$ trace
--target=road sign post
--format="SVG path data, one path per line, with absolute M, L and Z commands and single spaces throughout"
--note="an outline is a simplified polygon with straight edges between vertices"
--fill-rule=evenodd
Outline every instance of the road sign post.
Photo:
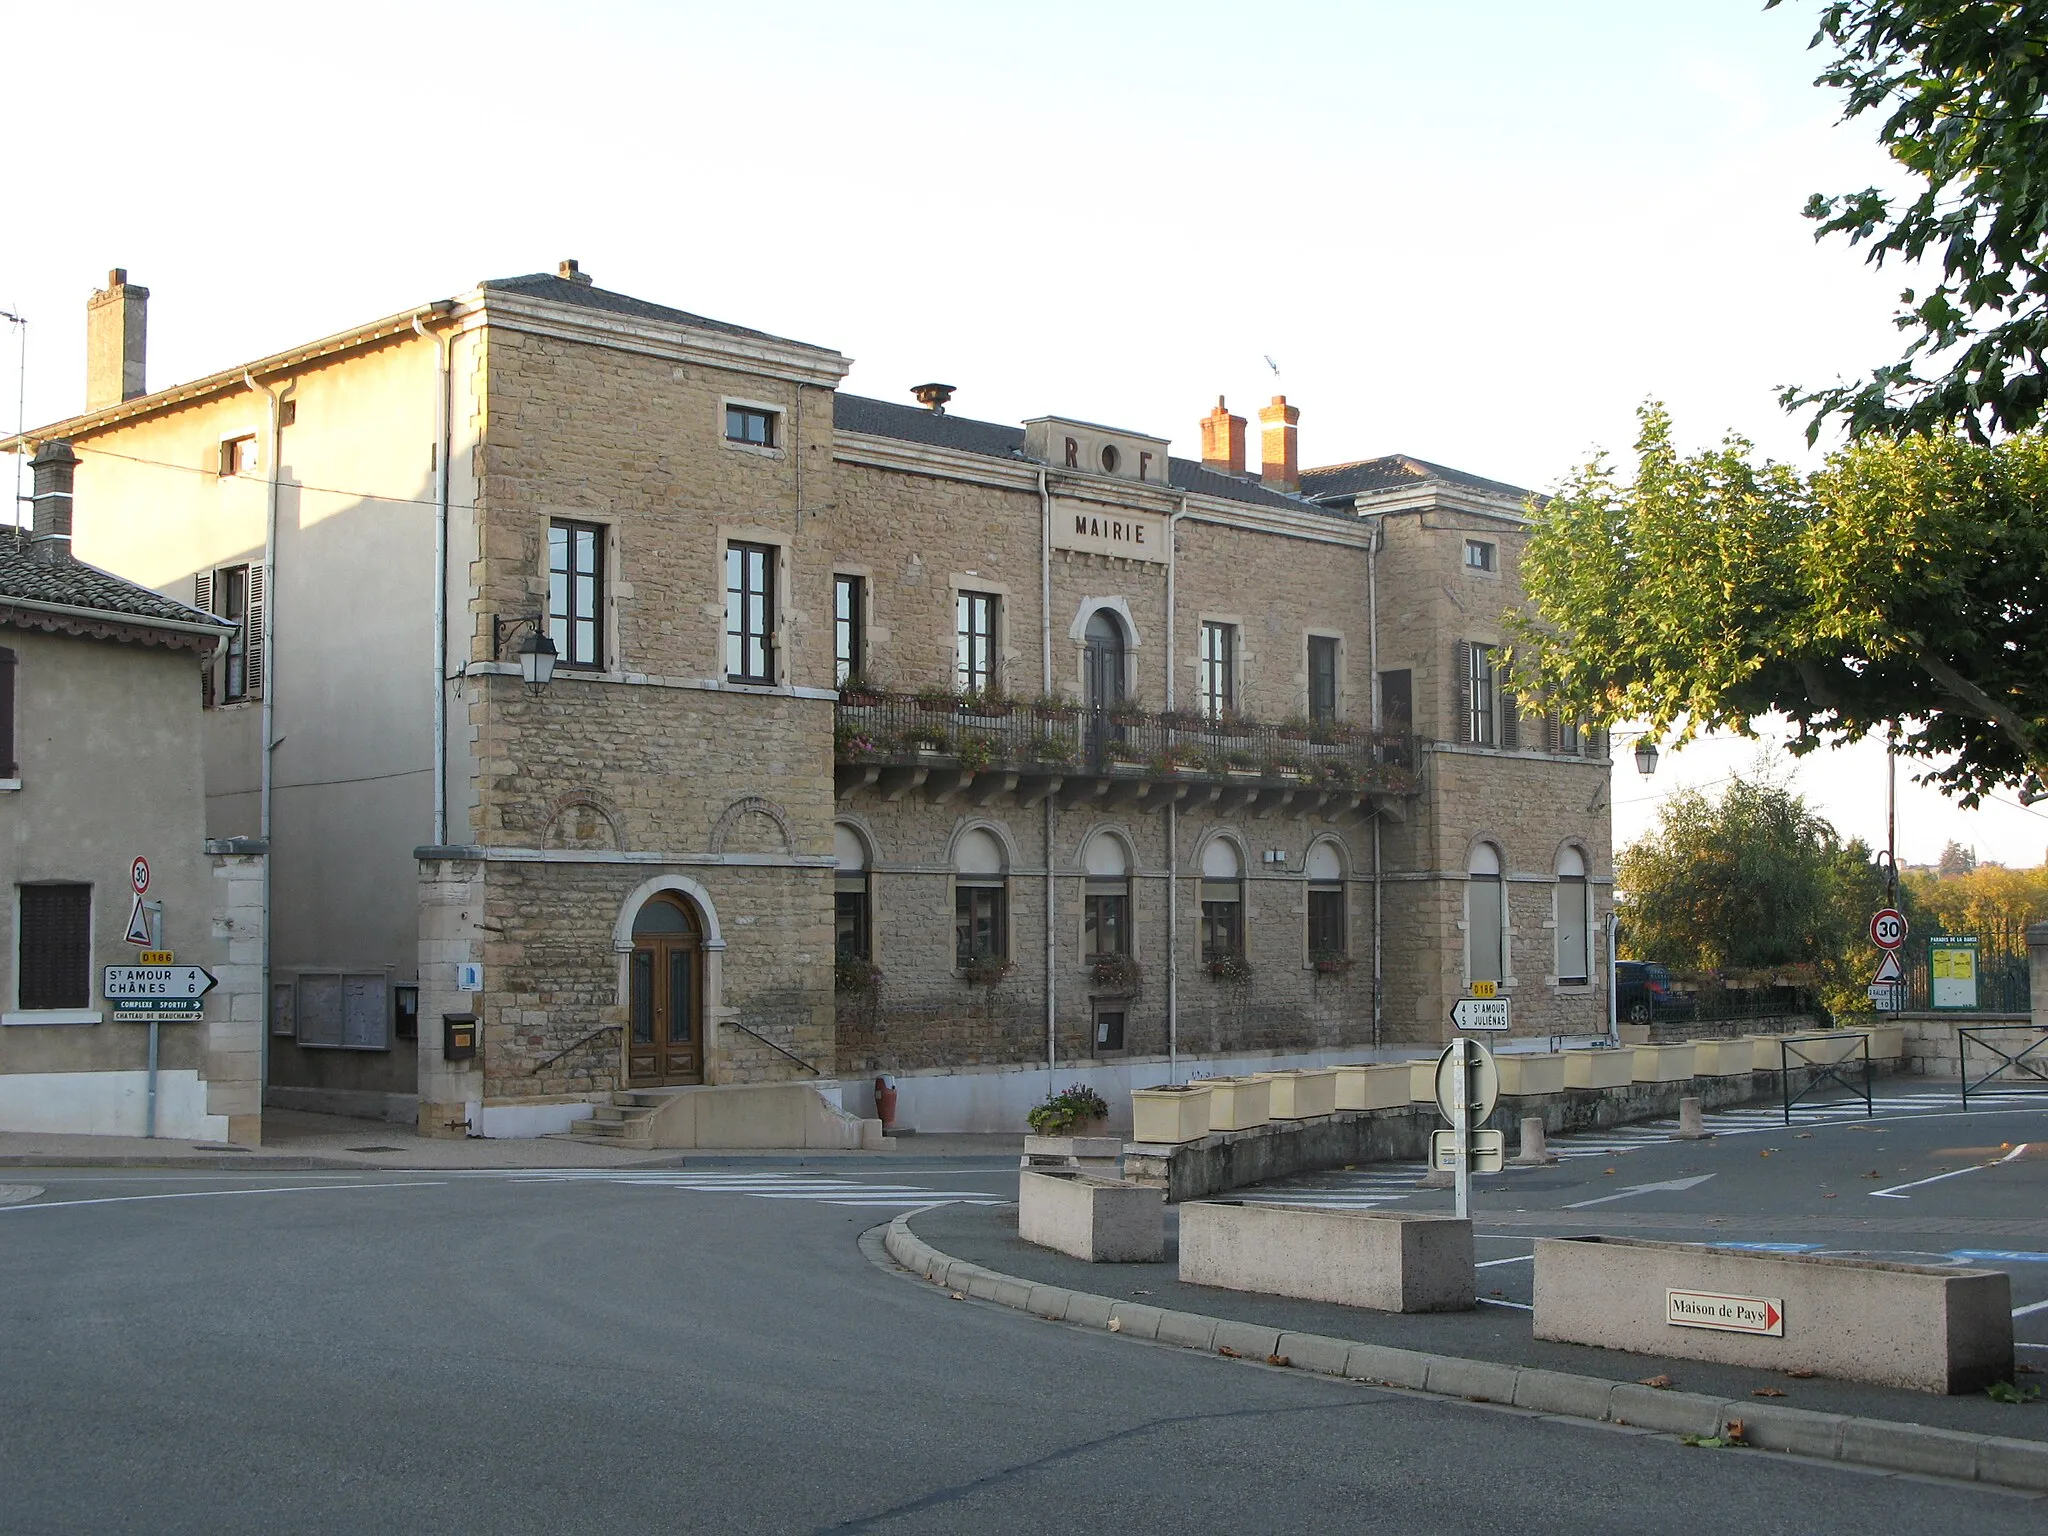
M 1491 1153 L 1492 1171 L 1498 1169 L 1500 1150 L 1498 1133 L 1492 1133 L 1492 1142 L 1484 1150 L 1475 1145 L 1474 1125 L 1488 1118 L 1498 1100 L 1499 1073 L 1492 1055 L 1476 1041 L 1458 1038 L 1449 1043 L 1440 1057 L 1436 1077 L 1436 1101 L 1440 1111 L 1451 1123 L 1451 1149 L 1455 1212 L 1460 1219 L 1469 1219 L 1471 1183 L 1475 1154 L 1483 1150 Z
M 217 985 L 217 978 L 198 965 L 145 964 L 132 966 L 112 965 L 104 966 L 102 992 L 113 1007 L 115 1021 L 142 1021 L 149 1025 L 145 1137 L 155 1137 L 160 1025 L 165 1020 L 197 1021 L 203 1018 L 205 995 Z M 138 858 L 136 865 L 144 871 L 136 877 L 138 885 L 146 883 L 146 868 Z M 139 890 L 136 897 L 138 908 L 142 898 Z

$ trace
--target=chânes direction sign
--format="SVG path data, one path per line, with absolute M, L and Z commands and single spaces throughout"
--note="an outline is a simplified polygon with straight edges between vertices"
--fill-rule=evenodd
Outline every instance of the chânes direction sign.
M 117 1018 L 197 1019 L 203 1017 L 203 997 L 217 985 L 217 978 L 199 965 L 109 965 L 104 968 L 103 991 Z
M 1667 1325 L 1776 1337 L 1784 1337 L 1784 1319 L 1781 1299 L 1667 1289 Z

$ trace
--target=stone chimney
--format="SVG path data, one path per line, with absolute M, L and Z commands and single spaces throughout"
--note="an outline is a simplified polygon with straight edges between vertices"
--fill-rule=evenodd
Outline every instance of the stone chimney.
M 1219 396 L 1217 405 L 1201 422 L 1203 465 L 1209 470 L 1240 477 L 1246 473 L 1246 420 L 1229 412 L 1223 396 Z
M 593 279 L 590 275 L 583 273 L 577 259 L 564 259 L 558 265 L 558 275 L 561 279 L 584 286 L 593 286 Z
M 117 268 L 109 272 L 107 289 L 95 291 L 88 303 L 88 327 L 87 410 L 94 410 L 145 394 L 146 316 L 149 289 L 128 283 L 126 270 Z
M 70 560 L 73 511 L 73 486 L 77 459 L 70 445 L 62 440 L 42 443 L 31 462 L 33 476 L 32 511 L 32 540 L 36 558 L 51 564 Z
M 1299 491 L 1298 408 L 1289 405 L 1284 395 L 1276 395 L 1269 406 L 1262 408 L 1259 413 L 1262 426 L 1262 483 L 1269 489 L 1286 493 L 1295 493 Z

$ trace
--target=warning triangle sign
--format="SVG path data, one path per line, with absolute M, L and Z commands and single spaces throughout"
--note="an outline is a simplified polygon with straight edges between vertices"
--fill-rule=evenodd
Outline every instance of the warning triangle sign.
M 133 899 L 125 936 L 125 942 L 145 948 L 153 947 L 151 928 L 141 895 L 137 894 Z
M 1899 983 L 1903 981 L 1903 974 L 1898 952 L 1894 950 L 1885 951 L 1873 982 L 1878 985 Z

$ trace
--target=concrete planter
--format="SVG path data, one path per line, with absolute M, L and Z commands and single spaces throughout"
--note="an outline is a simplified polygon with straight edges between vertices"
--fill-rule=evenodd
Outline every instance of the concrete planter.
M 1561 1092 L 1566 1085 L 1567 1057 L 1561 1053 L 1506 1053 L 1497 1057 L 1501 1094 L 1513 1096 L 1543 1095 Z
M 1335 1103 L 1338 1110 L 1376 1110 L 1397 1107 L 1411 1102 L 1410 1087 L 1411 1069 L 1405 1064 L 1376 1065 L 1348 1064 L 1335 1067 L 1336 1084 Z
M 1597 1237 L 1535 1241 L 1533 1333 L 1535 1337 L 1766 1370 L 1805 1370 L 1832 1377 L 1936 1393 L 1971 1392 L 2012 1376 L 2014 1356 L 2009 1277 L 2001 1271 L 1936 1268 L 1806 1255 L 1760 1254 L 1689 1244 Z M 1732 1331 L 1727 1325 L 1744 1321 L 1752 1331 Z
M 1905 1028 L 1904 1024 L 1882 1024 L 1862 1027 L 1857 1030 L 1870 1038 L 1870 1054 L 1873 1061 L 1886 1060 L 1896 1060 L 1904 1054 Z
M 1211 1088 L 1207 1083 L 1168 1085 L 1132 1091 L 1134 1129 L 1133 1140 L 1140 1143 L 1175 1144 L 1198 1140 L 1209 1133 Z
M 1338 1211 L 1305 1207 L 1201 1201 L 1182 1204 L 1179 1219 L 1179 1277 L 1184 1283 L 1308 1299 L 1392 1312 L 1469 1310 L 1475 1304 L 1471 1223 L 1454 1217 L 1387 1212 Z
M 1407 1067 L 1410 1074 L 1409 1101 L 1419 1103 L 1434 1103 L 1436 1095 L 1435 1088 L 1438 1057 L 1427 1057 L 1410 1062 Z
M 1749 1074 L 1753 1069 L 1753 1048 L 1748 1038 L 1697 1040 L 1690 1043 L 1695 1053 L 1693 1074 L 1702 1077 L 1729 1077 Z
M 1077 1172 L 1023 1171 L 1019 1177 L 1019 1236 L 1025 1241 L 1090 1262 L 1158 1262 L 1164 1258 L 1164 1195 L 1161 1190 Z
M 1270 1117 L 1270 1080 L 1254 1077 L 1209 1079 L 1209 1131 L 1214 1132 L 1246 1130 L 1269 1123 Z
M 1611 1089 L 1625 1086 L 1635 1080 L 1635 1057 L 1633 1047 L 1572 1050 L 1564 1054 L 1566 1087 L 1585 1089 Z
M 1267 1081 L 1269 1088 L 1269 1115 L 1274 1120 L 1301 1120 L 1335 1113 L 1337 1080 L 1333 1069 L 1310 1069 L 1280 1073 L 1262 1073 L 1254 1075 Z
M 1646 1045 L 1633 1047 L 1634 1063 L 1633 1082 L 1674 1082 L 1686 1080 L 1694 1076 L 1695 1048 L 1688 1044 L 1656 1046 Z
M 1783 1054 L 1780 1044 L 1780 1036 L 1772 1034 L 1745 1037 L 1752 1047 L 1751 1065 L 1753 1070 L 1781 1071 L 1783 1065 Z

